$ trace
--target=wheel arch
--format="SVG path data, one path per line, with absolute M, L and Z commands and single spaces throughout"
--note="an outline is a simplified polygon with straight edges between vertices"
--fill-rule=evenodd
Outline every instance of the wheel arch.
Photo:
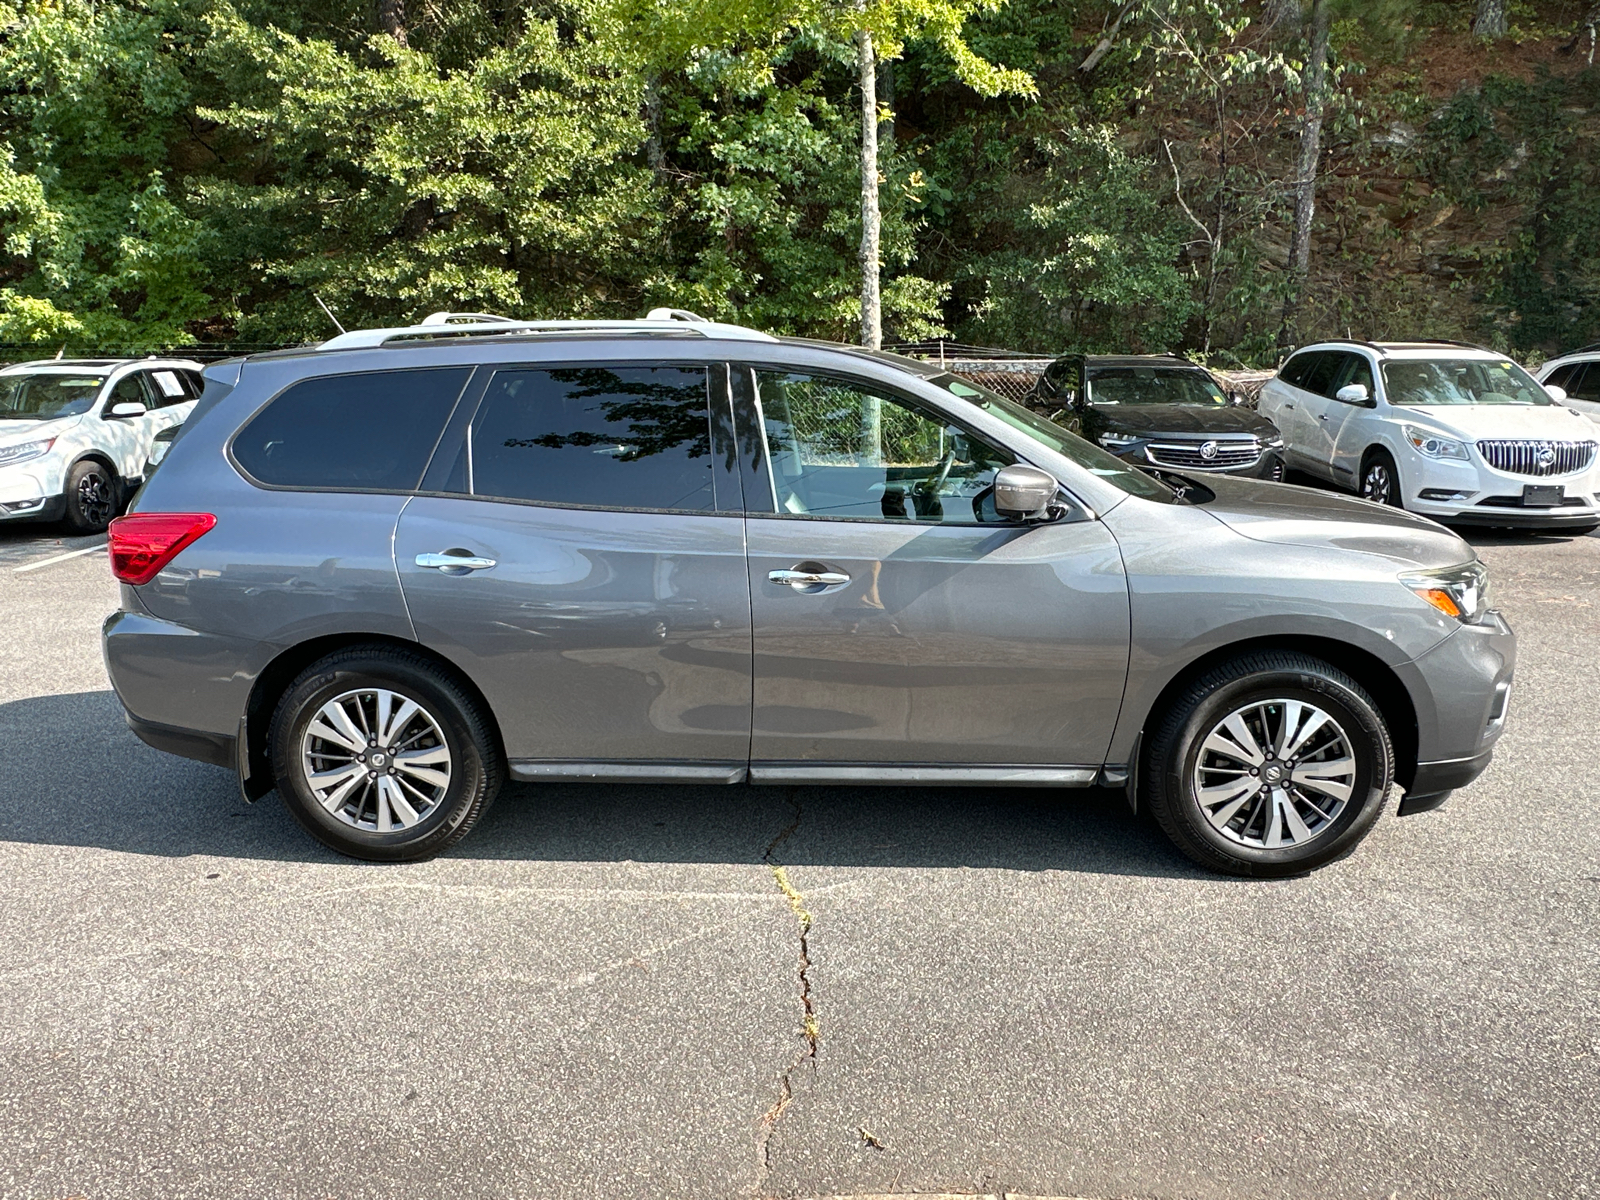
M 1395 756 L 1395 782 L 1408 789 L 1415 777 L 1418 758 L 1419 732 L 1416 706 L 1407 687 L 1392 667 L 1378 656 L 1358 646 L 1332 638 L 1294 635 L 1271 635 L 1234 642 L 1209 651 L 1186 664 L 1167 681 L 1142 718 L 1140 741 L 1181 692 L 1200 676 L 1224 662 L 1251 653 L 1271 650 L 1300 652 L 1319 659 L 1353 678 L 1373 698 L 1388 728 Z
M 318 660 L 336 652 L 357 648 L 398 650 L 425 659 L 445 673 L 480 706 L 496 744 L 493 748 L 503 765 L 505 758 L 504 743 L 496 712 L 473 680 L 452 661 L 421 643 L 390 635 L 367 633 L 337 633 L 310 639 L 282 651 L 259 672 L 252 686 L 240 724 L 238 757 L 241 788 L 249 801 L 261 798 L 276 785 L 267 738 L 272 717 L 280 699 L 301 672 Z

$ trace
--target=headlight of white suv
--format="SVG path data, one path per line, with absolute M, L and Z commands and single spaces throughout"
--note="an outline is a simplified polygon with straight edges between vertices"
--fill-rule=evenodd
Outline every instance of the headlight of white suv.
M 0 448 L 0 466 L 9 466 L 42 456 L 50 450 L 55 440 L 51 438 Z
M 1480 560 L 1462 565 L 1435 570 L 1407 573 L 1400 576 L 1400 582 L 1440 611 L 1465 623 L 1477 623 L 1487 610 L 1489 601 L 1489 585 L 1487 568 Z
M 1403 436 L 1418 452 L 1430 458 L 1442 459 L 1469 460 L 1465 443 L 1443 437 L 1426 429 L 1410 425 L 1402 425 Z

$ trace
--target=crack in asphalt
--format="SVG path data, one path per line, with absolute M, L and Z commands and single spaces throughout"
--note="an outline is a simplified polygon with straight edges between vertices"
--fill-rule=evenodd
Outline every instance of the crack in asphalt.
M 806 906 L 804 895 L 789 882 L 785 867 L 773 858 L 778 848 L 797 831 L 802 817 L 801 807 L 792 790 L 788 799 L 793 809 L 793 821 L 770 841 L 762 857 L 771 870 L 775 882 L 787 901 L 798 922 L 799 961 L 798 980 L 802 1017 L 800 1034 L 804 1042 L 780 1076 L 778 1097 L 760 1119 L 757 1146 L 758 1158 L 757 1193 L 761 1194 L 770 1175 L 770 1141 L 778 1123 L 793 1097 L 792 1077 L 795 1070 L 809 1060 L 815 1065 L 820 1035 L 820 1025 L 812 995 L 809 974 L 811 963 L 809 941 L 813 918 Z

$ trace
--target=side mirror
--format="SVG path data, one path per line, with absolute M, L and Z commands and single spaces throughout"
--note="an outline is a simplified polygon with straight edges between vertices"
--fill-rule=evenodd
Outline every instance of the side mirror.
M 1553 401 L 1560 402 L 1564 401 L 1568 399 L 1568 394 L 1562 387 L 1551 384 L 1546 384 L 1542 386 L 1546 392 Z
M 1025 464 L 1016 464 L 999 469 L 994 478 L 994 504 L 997 513 L 1004 517 L 1027 520 L 1038 520 L 1048 517 L 1051 504 L 1055 499 L 1060 485 L 1055 478 L 1043 470 Z
M 137 402 L 128 401 L 115 404 L 109 410 L 109 416 L 115 418 L 136 418 L 146 415 L 147 409 Z
M 1241 392 L 1235 391 L 1230 394 L 1230 401 L 1233 406 L 1238 407 L 1248 407 L 1250 402 L 1248 398 Z
M 1375 407 L 1375 403 L 1371 399 L 1366 385 L 1359 383 L 1350 383 L 1340 388 L 1337 392 L 1335 398 L 1341 402 L 1348 404 L 1365 407 Z

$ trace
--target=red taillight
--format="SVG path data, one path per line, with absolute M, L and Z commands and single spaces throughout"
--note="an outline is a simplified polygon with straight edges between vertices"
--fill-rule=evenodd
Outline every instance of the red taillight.
M 146 584 L 185 548 L 217 525 L 215 516 L 207 513 L 138 513 L 118 518 L 111 522 L 109 529 L 109 549 L 113 574 L 123 582 L 135 585 Z

